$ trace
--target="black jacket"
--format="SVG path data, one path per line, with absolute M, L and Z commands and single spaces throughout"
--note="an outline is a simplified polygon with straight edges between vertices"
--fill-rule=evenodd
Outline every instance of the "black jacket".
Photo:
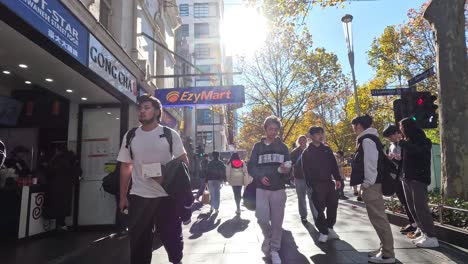
M 218 159 L 213 159 L 215 160 L 210 161 L 208 165 L 207 172 L 206 181 L 211 180 L 217 180 L 226 181 L 226 167 L 222 161 Z
M 402 166 L 401 175 L 403 179 L 410 180 L 414 180 L 422 182 L 428 185 L 431 183 L 431 172 L 430 168 L 431 164 L 431 155 L 432 143 L 426 136 L 422 130 L 419 133 L 408 141 L 400 141 L 400 145 L 402 149 Z
M 177 212 L 179 217 L 181 217 L 183 222 L 191 218 L 191 206 L 193 202 L 194 198 L 191 191 L 191 188 L 189 172 L 187 165 L 182 161 L 178 159 L 174 159 L 165 165 L 162 170 L 164 176 L 164 180 L 162 186 L 169 196 L 173 198 L 177 207 Z
M 332 151 L 329 147 L 322 144 L 318 147 L 310 143 L 309 145 L 302 154 L 302 165 L 305 178 L 308 186 L 312 186 L 313 184 L 320 183 L 328 182 L 332 181 L 332 177 L 337 181 L 341 181 L 341 178 L 336 160 Z
M 303 151 L 301 147 L 297 147 L 291 152 L 290 157 L 292 162 L 293 170 L 293 176 L 298 179 L 303 179 L 304 177 L 302 166 L 302 163 L 300 159 Z

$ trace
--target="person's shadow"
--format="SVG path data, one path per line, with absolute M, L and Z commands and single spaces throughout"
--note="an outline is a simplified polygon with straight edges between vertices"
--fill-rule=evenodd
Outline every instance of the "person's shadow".
M 216 227 L 220 225 L 221 220 L 220 219 L 216 219 L 218 215 L 217 213 L 213 213 L 213 215 L 210 211 L 210 213 L 200 214 L 199 215 L 197 219 L 192 225 L 189 231 L 192 235 L 188 238 L 191 239 L 196 239 L 200 237 L 205 233 L 213 230 L 217 228 Z
M 292 232 L 288 230 L 283 230 L 281 244 L 281 248 L 279 252 L 280 256 L 282 260 L 282 263 L 287 263 L 302 264 L 309 263 L 309 262 L 306 256 L 299 252 L 298 247 L 294 239 Z M 269 263 L 268 258 L 264 257 L 263 259 L 265 263 Z
M 222 234 L 225 238 L 229 238 L 233 237 L 235 233 L 240 232 L 242 232 L 247 229 L 250 222 L 250 220 L 243 219 L 239 216 L 241 215 L 237 215 L 231 219 L 227 220 L 220 225 L 217 230 L 220 234 Z

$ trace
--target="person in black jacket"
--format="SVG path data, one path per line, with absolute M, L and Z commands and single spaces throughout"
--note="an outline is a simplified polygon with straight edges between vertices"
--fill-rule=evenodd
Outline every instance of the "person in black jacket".
M 225 165 L 219 158 L 220 153 L 215 151 L 212 154 L 213 160 L 208 163 L 206 181 L 208 183 L 208 187 L 210 195 L 210 203 L 211 207 L 210 212 L 218 213 L 220 202 L 220 190 L 222 183 L 226 181 L 226 169 Z
M 303 170 L 307 185 L 312 189 L 312 199 L 315 207 L 318 213 L 315 223 L 320 233 L 319 242 L 324 243 L 329 239 L 339 239 L 338 235 L 333 229 L 336 219 L 338 203 L 338 194 L 336 190 L 341 188 L 341 178 L 336 160 L 332 150 L 327 146 L 322 143 L 324 139 L 324 130 L 320 127 L 313 126 L 309 130 L 309 136 L 312 141 L 302 154 L 302 162 Z M 335 181 L 333 183 L 332 176 Z M 327 210 L 325 215 L 325 209 Z
M 422 235 L 412 241 L 416 246 L 424 248 L 431 248 L 440 246 L 435 236 L 435 232 L 433 220 L 431 212 L 428 206 L 428 192 L 427 187 L 431 181 L 431 172 L 430 168 L 431 162 L 431 153 L 432 143 L 426 136 L 422 129 L 418 127 L 415 121 L 409 118 L 406 118 L 400 121 L 400 128 L 405 140 L 401 141 L 400 145 L 402 149 L 402 168 L 401 175 L 403 179 L 403 183 L 405 194 L 409 209 L 418 227 L 417 233 Z

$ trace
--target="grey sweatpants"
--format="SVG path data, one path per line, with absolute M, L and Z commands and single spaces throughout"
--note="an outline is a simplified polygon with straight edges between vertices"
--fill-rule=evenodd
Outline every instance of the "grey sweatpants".
M 403 185 L 408 208 L 416 223 L 423 233 L 430 237 L 435 237 L 435 232 L 432 214 L 428 206 L 428 193 L 426 184 L 418 181 L 412 180 L 404 180 Z
M 258 223 L 261 229 L 264 236 L 264 243 L 270 245 L 270 251 L 279 251 L 281 247 L 282 229 L 282 225 L 284 217 L 284 213 L 286 200 L 286 193 L 284 189 L 273 191 L 256 188 L 256 215 Z

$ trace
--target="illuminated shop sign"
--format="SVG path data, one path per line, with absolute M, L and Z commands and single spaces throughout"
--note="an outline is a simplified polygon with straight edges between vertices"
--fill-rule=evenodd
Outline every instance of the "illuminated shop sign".
M 200 87 L 184 88 L 162 89 L 155 90 L 155 96 L 162 102 L 163 106 L 170 107 L 197 105 L 229 104 L 235 104 L 244 103 L 245 101 L 244 86 L 221 86 L 215 87 Z

